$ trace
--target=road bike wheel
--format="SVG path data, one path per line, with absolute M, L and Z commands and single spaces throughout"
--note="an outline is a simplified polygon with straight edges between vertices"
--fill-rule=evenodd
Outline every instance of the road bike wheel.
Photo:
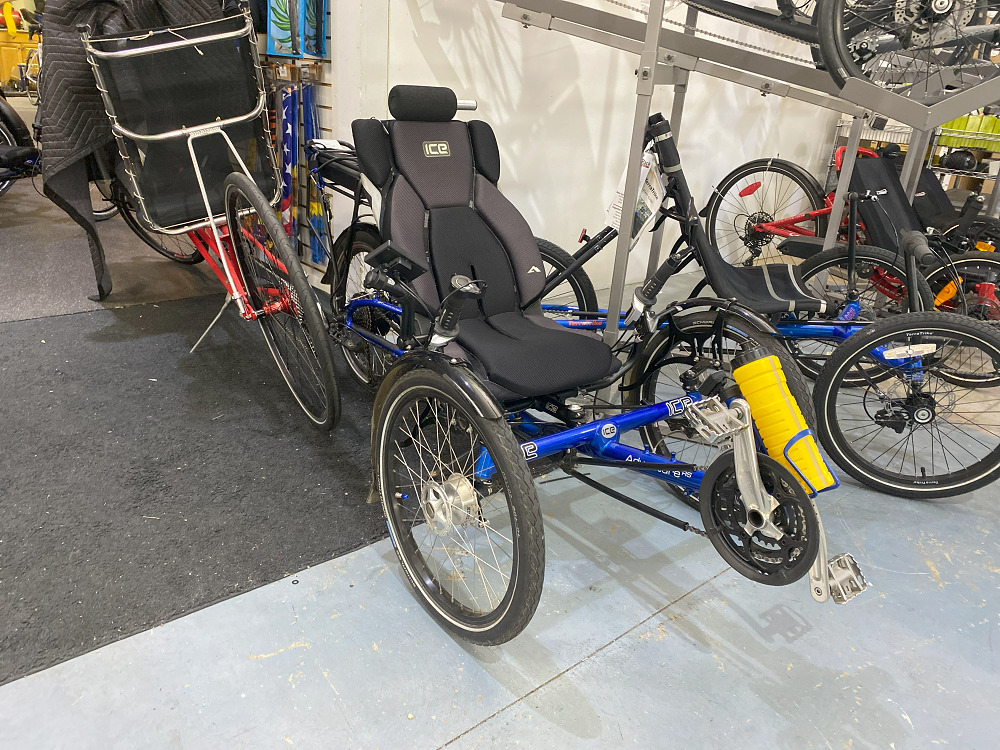
M 16 146 L 18 144 L 14 136 L 4 123 L 0 121 L 0 146 Z M 0 196 L 6 193 L 13 185 L 16 179 L 12 179 L 5 181 L 0 181 Z
M 902 256 L 882 248 L 858 245 L 856 249 L 856 278 L 862 310 L 859 321 L 869 321 L 909 311 L 905 262 Z M 835 318 L 846 304 L 848 288 L 848 254 L 846 245 L 837 245 L 803 261 L 800 268 L 804 285 L 811 296 L 828 301 L 828 311 L 823 318 Z M 829 340 L 797 337 L 785 341 L 799 366 L 808 377 L 815 379 L 837 345 Z M 933 295 L 925 278 L 921 275 L 916 282 L 922 310 L 933 309 Z
M 713 192 L 705 210 L 707 235 L 727 262 L 736 267 L 799 261 L 781 253 L 777 246 L 784 238 L 771 233 L 753 229 L 761 223 L 790 218 L 825 207 L 825 196 L 819 182 L 801 167 L 782 159 L 757 159 L 738 167 L 723 178 Z M 826 232 L 827 216 L 796 224 L 798 231 L 806 230 L 820 237 Z
M 347 303 L 358 297 L 370 296 L 363 281 L 371 268 L 365 260 L 366 256 L 383 243 L 375 226 L 357 225 L 352 242 L 349 230 L 345 230 L 338 238 L 333 249 L 333 257 L 339 268 L 331 287 L 333 293 L 332 306 L 338 317 L 344 313 Z M 366 387 L 377 388 L 394 358 L 391 353 L 369 342 L 345 327 L 341 332 L 340 347 L 349 371 L 353 378 Z M 354 324 L 392 341 L 396 338 L 398 325 L 394 315 L 366 306 L 355 312 L 352 318 Z M 350 240 L 352 247 L 346 248 Z
M 592 281 L 581 266 L 540 301 L 545 305 L 564 305 L 574 307 L 582 311 L 595 311 L 599 309 L 599 305 Z M 543 262 L 543 270 L 546 279 L 554 273 L 560 273 L 571 265 L 573 261 L 572 256 L 553 243 L 541 238 L 535 237 Z M 545 314 L 555 318 L 566 318 L 566 312 L 553 311 Z
M 1000 283 L 1000 259 L 992 252 L 976 251 L 950 257 L 947 263 L 939 260 L 925 272 L 933 297 L 934 309 L 966 315 L 984 321 L 1000 321 L 1000 300 L 997 296 L 996 286 Z
M 1000 338 L 990 325 L 963 316 L 934 312 L 908 314 L 877 322 L 847 340 L 835 352 L 820 375 L 814 391 L 819 439 L 834 461 L 857 480 L 880 491 L 904 497 L 938 498 L 974 491 L 1000 477 Z
M 119 208 L 120 214 L 130 230 L 147 245 L 161 255 L 171 260 L 182 264 L 193 265 L 202 261 L 203 257 L 193 242 L 187 234 L 175 235 L 168 235 L 156 233 L 144 226 L 137 216 L 135 210 L 124 195 L 124 189 L 116 188 L 115 201 Z
M 102 181 L 94 181 L 89 184 L 90 189 L 91 201 L 94 217 L 97 222 L 102 222 L 117 216 L 119 212 L 119 208 L 113 199 L 110 186 L 109 181 L 100 180 Z
M 225 203 L 229 234 L 247 291 L 247 296 L 281 373 L 297 401 L 314 425 L 322 429 L 332 428 L 340 417 L 340 396 L 327 332 L 318 302 L 287 236 L 272 207 L 251 179 L 242 173 L 233 173 L 225 180 Z
M 661 328 L 644 346 L 635 365 L 624 380 L 623 405 L 634 407 L 649 405 L 681 397 L 686 393 L 681 384 L 681 374 L 689 369 L 701 358 L 719 358 L 723 370 L 731 372 L 731 359 L 745 349 L 759 347 L 779 358 L 791 393 L 797 402 L 808 425 L 814 428 L 816 421 L 809 388 L 791 356 L 770 333 L 753 327 L 745 320 L 734 315 L 725 316 L 721 334 L 717 326 L 717 312 L 692 312 L 672 319 L 674 328 Z M 642 427 L 639 431 L 644 447 L 663 456 L 674 456 L 676 460 L 703 466 L 709 464 L 718 451 L 717 445 L 706 441 L 691 427 L 686 418 L 678 417 Z M 688 494 L 676 486 L 667 483 L 672 492 L 692 507 L 698 508 L 697 493 Z
M 544 536 L 541 514 L 530 472 L 506 420 L 483 418 L 462 392 L 445 377 L 417 368 L 384 385 L 384 408 L 376 417 L 376 470 L 382 503 L 392 541 L 403 569 L 421 604 L 441 626 L 464 639 L 484 646 L 506 642 L 522 631 L 531 619 L 541 595 L 544 573 Z M 496 471 L 487 477 L 484 468 L 491 464 Z
M 26 57 L 25 66 L 25 77 L 28 83 L 26 91 L 29 102 L 33 105 L 37 105 L 39 101 L 38 84 L 38 79 L 40 64 L 40 58 L 37 49 L 31 49 Z
M 986 0 L 945 0 L 933 3 L 928 0 L 902 0 L 894 3 L 869 0 L 829 0 L 818 4 L 817 17 L 821 50 L 832 78 L 841 88 L 851 77 L 862 78 L 890 91 L 929 104 L 968 89 L 1000 74 L 1000 65 L 991 59 L 990 29 L 987 11 L 992 9 Z

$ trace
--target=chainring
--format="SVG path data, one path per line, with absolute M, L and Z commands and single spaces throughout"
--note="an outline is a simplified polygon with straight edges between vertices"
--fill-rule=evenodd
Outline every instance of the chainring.
M 705 529 L 713 545 L 723 558 L 741 575 L 757 582 L 776 586 L 787 585 L 805 576 L 814 562 L 819 549 L 819 522 L 814 506 L 798 482 L 788 470 L 766 455 L 758 454 L 761 480 L 765 490 L 779 503 L 768 519 L 783 532 L 781 538 L 773 538 L 758 530 L 751 535 L 744 528 L 748 521 L 748 514 L 737 483 L 734 454 L 731 450 L 719 454 L 705 473 L 700 490 L 700 510 Z

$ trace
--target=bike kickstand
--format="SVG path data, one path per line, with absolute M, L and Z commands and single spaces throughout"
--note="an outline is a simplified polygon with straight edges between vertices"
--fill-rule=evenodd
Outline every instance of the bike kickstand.
M 215 325 L 225 311 L 228 306 L 234 299 L 230 294 L 227 294 L 222 307 L 191 349 L 190 349 L 189 353 L 193 353 Z

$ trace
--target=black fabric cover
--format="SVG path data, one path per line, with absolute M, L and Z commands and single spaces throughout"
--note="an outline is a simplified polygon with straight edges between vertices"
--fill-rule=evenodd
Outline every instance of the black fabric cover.
M 476 120 L 468 122 L 468 129 L 471 138 L 476 170 L 484 177 L 496 186 L 500 176 L 500 154 L 494 131 L 488 123 Z
M 359 163 L 362 173 L 380 189 L 385 187 L 393 172 L 392 152 L 388 134 L 382 122 L 374 119 L 355 120 L 352 124 L 352 132 Z
M 443 87 L 404 85 L 397 85 L 390 90 L 388 98 L 389 111 L 396 120 L 405 121 L 446 122 L 452 120 L 457 110 L 457 98 L 453 90 Z
M 908 229 L 923 232 L 925 228 L 908 202 L 893 163 L 889 160 L 878 158 L 858 158 L 850 182 L 850 190 L 858 192 L 886 190 L 885 195 L 878 195 L 879 201 L 863 201 L 858 204 L 858 214 L 864 225 L 868 243 L 895 252 L 899 250 L 899 230 Z
M 89 26 L 93 34 L 106 34 L 171 25 L 184 25 L 222 18 L 222 4 L 216 0 L 49 0 L 45 9 L 45 54 L 39 85 L 43 151 L 44 193 L 87 231 L 98 288 L 98 298 L 104 298 L 111 290 L 111 281 L 92 215 L 83 204 L 90 201 L 85 170 L 69 169 L 112 141 L 112 136 L 108 119 L 80 38 L 79 25 Z
M 913 203 L 913 208 L 921 224 L 925 227 L 932 227 L 941 231 L 945 231 L 958 223 L 961 212 L 954 207 L 939 179 L 930 169 L 922 169 Z
M 516 394 L 526 397 L 542 396 L 598 381 L 613 372 L 619 365 L 608 346 L 599 340 L 578 335 L 561 327 L 556 329 L 538 325 L 519 311 L 511 311 L 481 319 L 468 319 L 461 322 L 458 343 L 474 355 L 485 369 L 490 380 Z

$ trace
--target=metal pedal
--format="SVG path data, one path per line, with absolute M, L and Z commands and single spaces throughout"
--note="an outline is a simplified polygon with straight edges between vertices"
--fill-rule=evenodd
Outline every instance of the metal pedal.
M 743 412 L 730 408 L 722 404 L 718 397 L 713 396 L 691 404 L 684 411 L 692 425 L 702 437 L 711 442 L 733 435 L 749 427 L 749 408 Z
M 830 594 L 836 604 L 844 604 L 868 588 L 868 584 L 858 564 L 850 553 L 841 553 L 829 559 L 828 563 Z

